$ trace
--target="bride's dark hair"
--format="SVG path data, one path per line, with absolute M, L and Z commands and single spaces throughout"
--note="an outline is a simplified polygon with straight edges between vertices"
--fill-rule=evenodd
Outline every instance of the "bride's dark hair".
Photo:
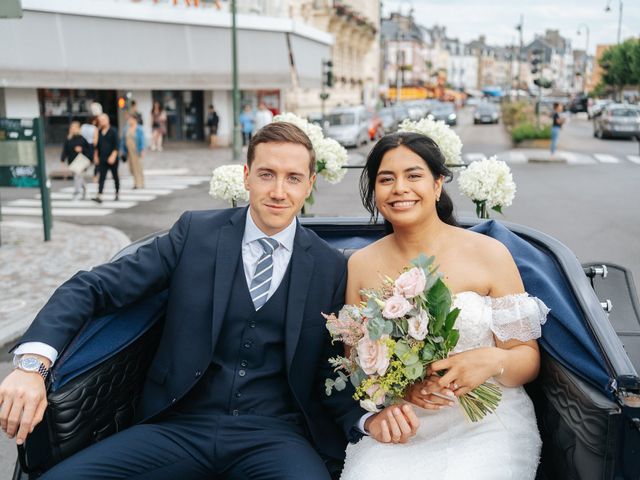
M 453 173 L 446 167 L 444 157 L 437 144 L 430 138 L 421 134 L 409 132 L 400 132 L 384 136 L 373 148 L 367 157 L 367 161 L 360 178 L 360 195 L 364 207 L 371 215 L 372 220 L 377 219 L 379 213 L 375 203 L 375 187 L 376 179 L 383 157 L 387 152 L 400 146 L 404 146 L 422 158 L 435 178 L 444 177 L 446 182 L 452 181 Z M 457 226 L 457 223 L 453 214 L 453 204 L 450 197 L 443 189 L 439 200 L 436 204 L 436 210 L 439 218 L 447 224 Z M 392 226 L 386 222 L 388 227 Z

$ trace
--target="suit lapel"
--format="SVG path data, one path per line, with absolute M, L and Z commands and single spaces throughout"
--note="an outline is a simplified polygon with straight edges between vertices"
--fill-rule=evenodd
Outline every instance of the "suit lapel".
M 298 224 L 291 260 L 291 267 L 289 288 L 287 301 L 285 342 L 286 348 L 286 359 L 287 371 L 290 368 L 297 345 L 303 321 L 303 317 L 309 288 L 314 265 L 314 258 L 308 251 L 311 243 L 305 230 Z
M 236 269 L 241 252 L 247 209 L 240 210 L 231 217 L 229 224 L 221 228 L 216 254 L 215 270 L 213 288 L 212 345 L 214 349 L 227 308 Z M 243 274 L 243 270 L 239 273 Z

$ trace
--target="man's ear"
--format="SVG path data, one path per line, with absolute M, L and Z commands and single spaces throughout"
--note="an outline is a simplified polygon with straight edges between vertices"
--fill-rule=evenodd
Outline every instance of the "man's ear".
M 248 176 L 249 178 L 250 169 L 248 165 L 246 164 L 245 163 L 243 174 L 244 186 L 247 191 L 249 191 Z
M 311 175 L 310 179 L 309 188 L 306 197 L 307 198 L 310 196 L 313 190 L 313 187 L 317 178 L 317 174 L 315 172 Z

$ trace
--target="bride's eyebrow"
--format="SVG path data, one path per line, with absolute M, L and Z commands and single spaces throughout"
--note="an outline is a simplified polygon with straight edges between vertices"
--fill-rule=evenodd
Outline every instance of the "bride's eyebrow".
M 407 173 L 415 171 L 425 171 L 424 167 L 418 166 L 414 166 L 408 168 L 403 171 L 403 173 Z M 395 175 L 395 173 L 396 172 L 384 170 L 386 171 L 379 171 L 376 176 L 387 175 Z

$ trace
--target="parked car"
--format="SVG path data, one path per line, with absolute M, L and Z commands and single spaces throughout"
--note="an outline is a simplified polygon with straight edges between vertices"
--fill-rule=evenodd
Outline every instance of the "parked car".
M 413 121 L 419 121 L 427 115 L 427 108 L 423 100 L 421 100 L 406 102 L 404 104 L 407 109 L 408 114 L 409 118 Z
M 588 119 L 592 119 L 600 115 L 605 107 L 610 104 L 615 102 L 610 99 L 597 99 L 590 103 L 587 108 Z
M 631 105 L 621 104 L 610 104 L 604 108 L 601 114 L 594 118 L 593 122 L 594 128 L 593 133 L 595 137 L 600 138 L 640 138 L 640 107 Z
M 327 123 L 326 132 L 327 136 L 336 140 L 344 146 L 350 146 L 357 147 L 369 141 L 370 114 L 364 106 L 356 107 L 345 107 L 334 109 L 327 117 Z
M 541 367 L 538 378 L 526 386 L 535 408 L 542 440 L 542 451 L 537 478 L 541 480 L 565 479 L 582 480 L 640 479 L 640 376 L 640 309 L 630 273 L 623 267 L 610 264 L 579 264 L 574 253 L 554 238 L 522 225 L 459 219 L 461 225 L 498 239 L 510 250 L 521 272 L 526 291 L 544 301 L 552 310 L 540 337 Z M 43 420 L 19 449 L 13 480 L 32 480 L 66 457 L 131 425 L 152 358 L 163 333 L 163 323 L 167 294 L 166 290 L 121 310 L 92 320 L 92 328 L 82 329 L 60 354 L 47 383 L 48 410 Z M 383 222 L 371 223 L 366 218 L 329 218 L 307 217 L 299 221 L 347 256 L 386 234 Z M 162 232 L 136 242 L 117 254 L 114 261 L 167 233 Z M 121 326 L 117 338 L 112 333 L 111 325 Z
M 396 131 L 398 126 L 398 122 L 394 114 L 393 109 L 389 107 L 385 107 L 378 111 L 378 116 L 380 117 L 385 133 L 391 133 Z
M 485 103 L 481 103 L 476 109 L 474 113 L 474 124 L 484 124 L 488 123 L 493 124 L 499 124 L 499 108 L 495 104 Z
M 569 101 L 568 107 L 568 111 L 572 113 L 587 112 L 588 110 L 588 97 L 585 95 L 577 95 Z
M 444 102 L 432 109 L 428 115 L 428 117 L 438 121 L 444 121 L 448 125 L 453 126 L 457 125 L 457 116 L 454 104 L 449 102 Z
M 409 113 L 405 105 L 401 103 L 397 103 L 393 105 L 392 104 L 391 108 L 393 112 L 395 120 L 399 124 L 403 122 L 404 120 L 409 118 Z

